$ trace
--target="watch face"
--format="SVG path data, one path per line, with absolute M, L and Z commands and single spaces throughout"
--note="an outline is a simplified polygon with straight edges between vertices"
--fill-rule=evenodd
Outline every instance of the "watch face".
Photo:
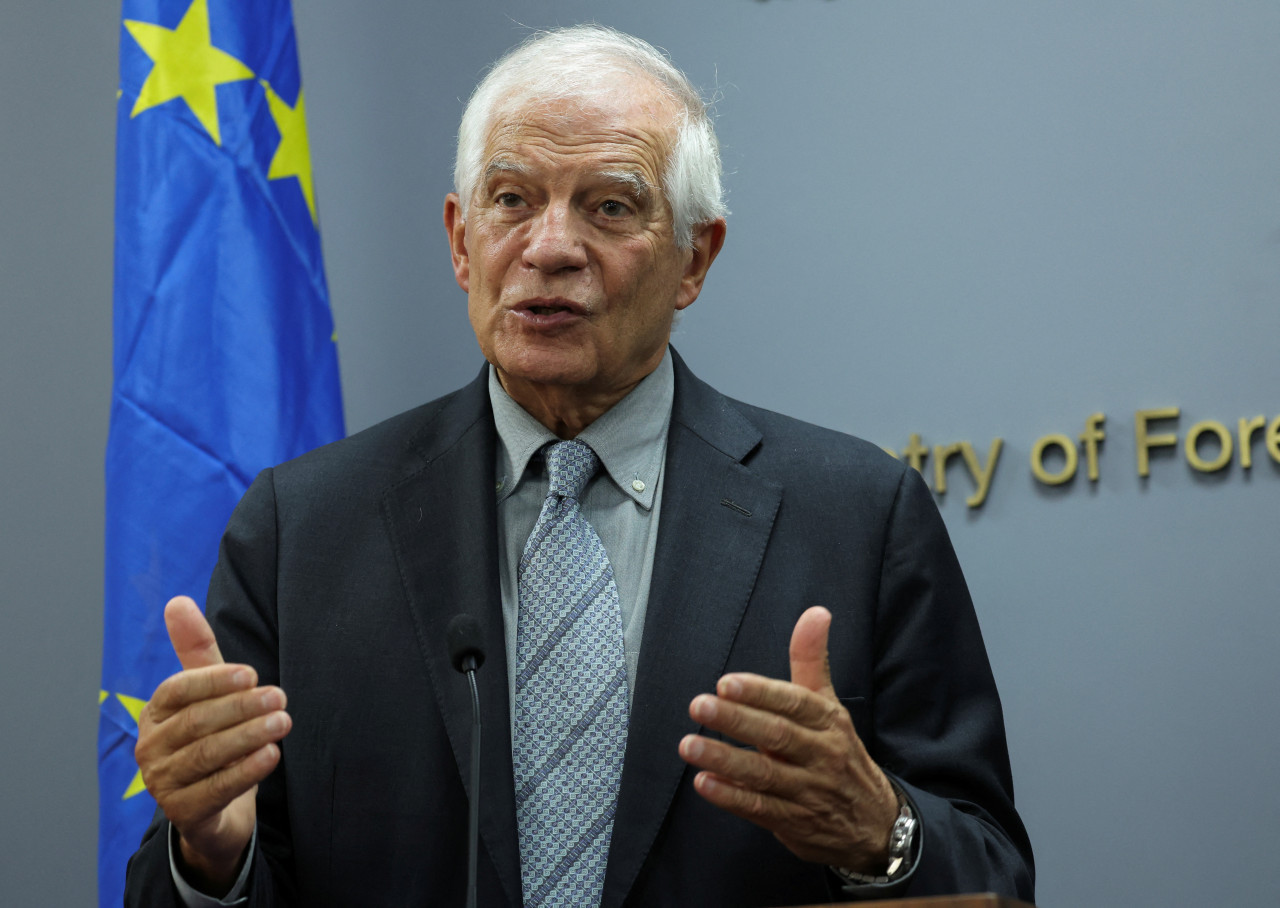
M 916 822 L 905 806 L 891 830 L 889 845 L 889 852 L 890 856 L 899 860 L 905 856 L 910 847 L 913 837 Z

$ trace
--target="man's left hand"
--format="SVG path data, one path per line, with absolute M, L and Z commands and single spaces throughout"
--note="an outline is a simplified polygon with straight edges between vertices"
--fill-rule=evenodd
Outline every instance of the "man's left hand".
M 866 873 L 884 873 L 888 860 L 888 838 L 899 809 L 891 783 L 868 754 L 832 685 L 826 649 L 831 615 L 824 607 L 811 607 L 797 621 L 790 644 L 791 682 L 745 673 L 726 674 L 718 682 L 715 695 L 701 694 L 690 703 L 690 717 L 710 730 L 722 733 L 756 749 L 748 749 L 699 735 L 687 735 L 679 744 L 680 757 L 702 770 L 694 779 L 695 790 L 711 803 L 773 832 L 782 844 L 802 859 Z

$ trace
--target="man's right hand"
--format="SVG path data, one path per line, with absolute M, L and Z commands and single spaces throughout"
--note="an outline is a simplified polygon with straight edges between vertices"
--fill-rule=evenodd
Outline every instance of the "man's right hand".
M 256 785 L 276 767 L 281 755 L 277 744 L 291 729 L 284 691 L 274 686 L 257 687 L 257 674 L 251 666 L 224 663 L 211 628 L 193 600 L 177 596 L 166 604 L 164 616 L 171 642 L 184 670 L 162 682 L 140 715 L 135 757 L 147 788 L 177 831 L 188 882 L 204 891 L 221 896 L 233 886 L 256 823 Z

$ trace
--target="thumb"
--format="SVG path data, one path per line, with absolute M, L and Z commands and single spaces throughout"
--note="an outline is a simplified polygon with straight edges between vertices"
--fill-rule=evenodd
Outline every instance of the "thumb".
M 828 661 L 828 634 L 832 618 L 831 613 L 823 607 L 815 606 L 806 610 L 797 621 L 791 639 L 789 653 L 792 683 L 820 693 L 834 693 Z
M 176 654 L 184 670 L 223 664 L 223 659 L 210 626 L 197 605 L 190 597 L 179 596 L 171 599 L 165 607 L 164 616 L 170 639 Z

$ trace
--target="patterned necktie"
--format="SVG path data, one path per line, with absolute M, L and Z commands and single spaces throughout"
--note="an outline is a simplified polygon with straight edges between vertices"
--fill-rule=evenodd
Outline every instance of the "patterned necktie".
M 618 592 L 602 541 L 580 511 L 579 495 L 600 464 L 596 454 L 583 442 L 561 441 L 545 451 L 551 487 L 519 563 L 517 657 L 513 762 L 525 908 L 598 905 L 602 892 L 628 728 L 628 696 Z

